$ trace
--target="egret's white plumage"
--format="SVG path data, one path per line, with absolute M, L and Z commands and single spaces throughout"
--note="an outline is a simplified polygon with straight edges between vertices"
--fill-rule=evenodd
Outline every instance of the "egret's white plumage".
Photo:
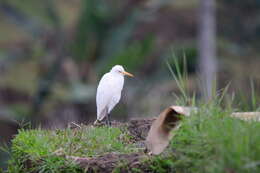
M 126 73 L 123 67 L 119 65 L 117 65 L 112 68 L 110 72 L 106 73 L 101 79 L 98 86 L 97 91 L 96 97 L 97 113 L 97 121 L 101 121 L 106 117 L 108 116 L 111 111 L 119 101 L 121 97 L 121 92 L 123 88 L 124 82 L 124 75 L 127 75 L 132 77 L 134 76 L 127 72 Z

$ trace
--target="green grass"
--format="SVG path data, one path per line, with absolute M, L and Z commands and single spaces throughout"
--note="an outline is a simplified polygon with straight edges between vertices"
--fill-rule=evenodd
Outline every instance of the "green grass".
M 71 160 L 65 159 L 65 155 L 70 156 L 91 157 L 100 155 L 111 152 L 118 153 L 125 153 L 134 152 L 135 150 L 134 146 L 130 142 L 130 137 L 122 130 L 118 128 L 100 127 L 87 127 L 83 126 L 78 130 L 69 129 L 54 131 L 40 130 L 20 130 L 19 133 L 12 142 L 12 158 L 9 163 L 9 172 L 49 172 L 53 173 L 60 172 L 82 172 L 83 170 Z M 26 167 L 26 165 L 30 165 L 30 167 Z
M 172 140 L 169 149 L 167 158 L 161 157 L 155 157 L 150 163 L 150 168 L 157 172 L 166 172 L 170 170 L 180 172 L 196 172 L 219 173 L 227 172 L 246 173 L 260 172 L 260 122 L 247 122 L 229 117 L 229 111 L 222 111 L 218 105 L 209 105 L 203 107 L 201 111 L 189 118 L 185 118 L 181 127 L 176 135 Z

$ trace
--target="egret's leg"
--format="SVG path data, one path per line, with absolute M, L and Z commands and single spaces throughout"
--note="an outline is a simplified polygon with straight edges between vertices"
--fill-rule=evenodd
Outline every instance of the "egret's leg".
M 106 118 L 106 125 L 109 126 L 109 118 L 107 113 Z
M 106 107 L 106 125 L 109 126 L 110 126 L 109 117 L 108 109 Z
M 111 126 L 110 115 L 111 114 L 107 114 L 108 126 Z
M 111 114 L 107 114 L 106 117 L 106 124 L 107 126 L 111 126 L 110 115 Z

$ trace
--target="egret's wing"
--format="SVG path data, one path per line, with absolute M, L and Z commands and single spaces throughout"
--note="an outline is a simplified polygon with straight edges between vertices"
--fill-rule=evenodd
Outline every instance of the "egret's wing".
M 120 92 L 114 93 L 114 95 L 112 97 L 110 103 L 109 101 L 108 112 L 109 114 L 111 111 L 120 100 L 121 96 L 121 90 Z

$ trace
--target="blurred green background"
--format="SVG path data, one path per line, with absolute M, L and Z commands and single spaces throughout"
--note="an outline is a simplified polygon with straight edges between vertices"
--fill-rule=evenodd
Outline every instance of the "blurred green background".
M 174 72 L 174 59 L 178 58 L 182 68 L 182 58 L 186 56 L 188 76 L 187 90 L 191 93 L 195 92 L 200 97 L 199 87 L 197 79 L 198 65 L 198 53 L 197 44 L 199 0 L 72 0 L 0 0 L 0 139 L 2 144 L 8 143 L 18 128 L 32 126 L 39 122 L 43 128 L 65 128 L 70 122 L 87 123 L 94 121 L 96 116 L 95 95 L 97 84 L 102 75 L 115 65 L 120 64 L 137 77 L 133 79 L 126 79 L 125 88 L 122 95 L 122 99 L 112 113 L 114 118 L 123 121 L 133 117 L 155 116 L 165 107 L 175 103 L 174 93 L 180 93 L 166 64 L 171 64 Z M 231 96 L 236 95 L 234 105 L 238 110 L 249 111 L 255 110 L 259 107 L 258 100 L 260 89 L 260 0 L 219 0 L 216 7 L 217 13 L 217 37 L 216 41 L 218 70 L 217 77 L 218 89 L 223 88 L 229 84 L 228 92 Z M 5 163 L 1 159 L 0 163 Z

